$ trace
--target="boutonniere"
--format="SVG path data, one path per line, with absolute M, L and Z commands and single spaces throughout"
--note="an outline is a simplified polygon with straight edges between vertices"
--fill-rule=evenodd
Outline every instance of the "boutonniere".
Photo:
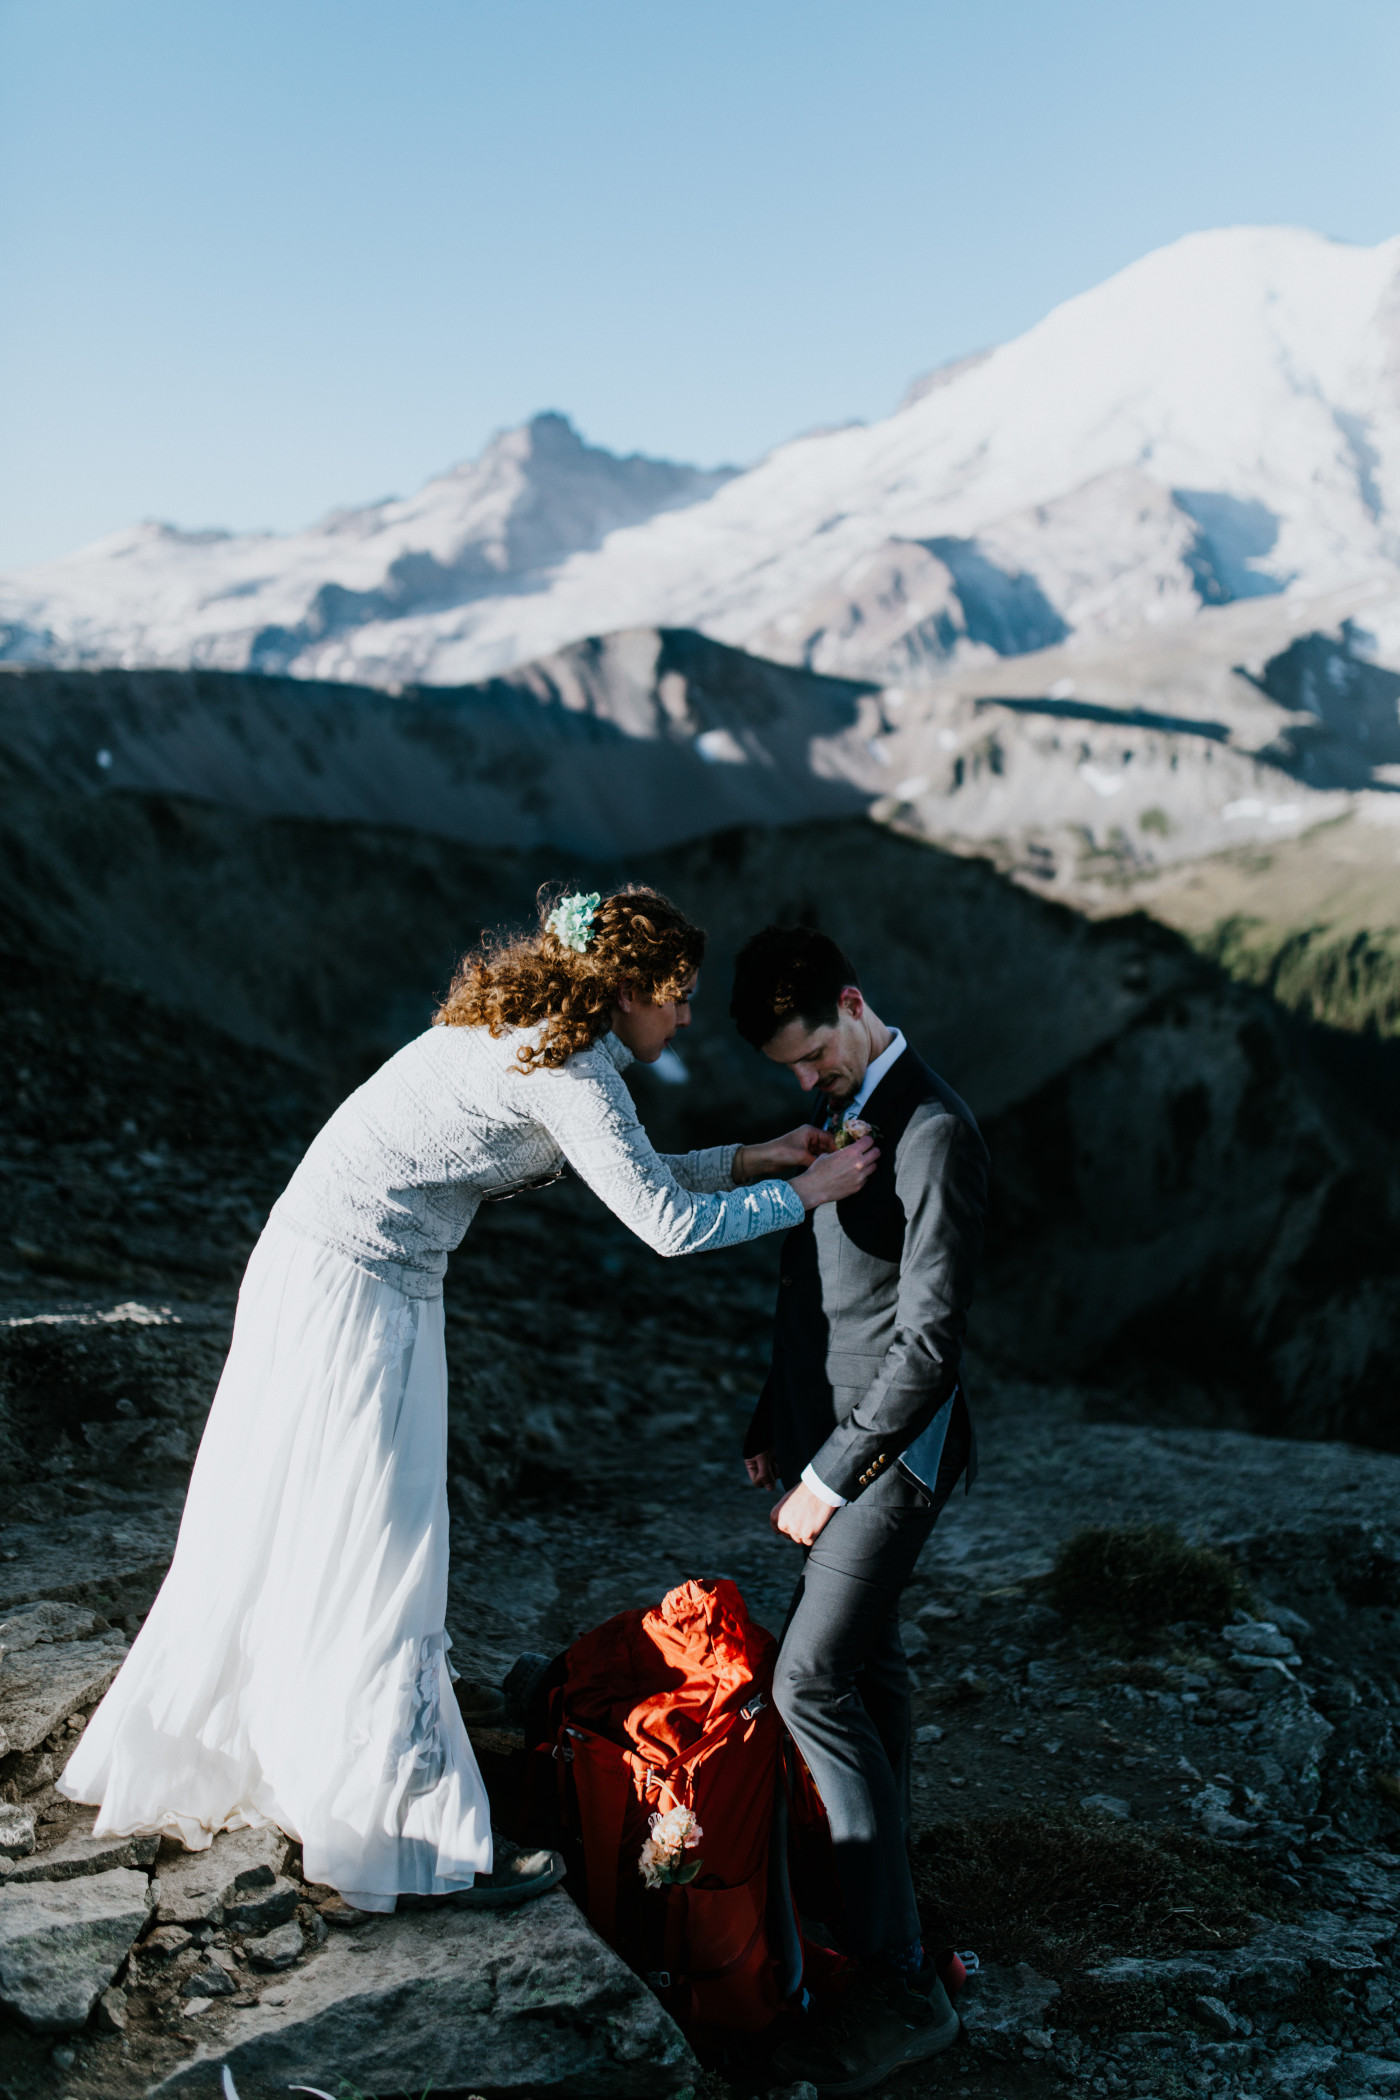
M 827 1134 L 832 1135 L 835 1141 L 835 1149 L 841 1149 L 867 1136 L 878 1138 L 879 1133 L 875 1126 L 853 1115 L 842 1115 L 834 1110 L 827 1120 L 825 1127 Z

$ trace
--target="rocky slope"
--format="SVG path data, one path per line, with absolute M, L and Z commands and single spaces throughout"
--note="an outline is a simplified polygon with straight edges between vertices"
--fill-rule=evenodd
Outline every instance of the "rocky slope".
M 923 677 L 948 662 L 1014 656 L 1063 639 L 1161 632 L 1221 603 L 1396 578 L 1395 521 L 1400 502 L 1400 247 L 1353 248 L 1295 228 L 1232 228 L 1186 237 L 1058 308 L 1020 339 L 946 370 L 884 421 L 801 437 L 738 476 L 712 475 L 587 449 L 559 418 L 541 418 L 408 500 L 343 513 L 291 538 L 189 534 L 148 526 L 3 581 L 4 654 L 25 661 L 260 668 L 380 684 L 477 680 L 605 629 L 685 625 L 793 664 L 884 681 Z
M 1400 2077 L 1393 1950 L 1400 1870 L 1393 1624 L 1400 1591 L 1400 1459 L 1381 1451 L 1095 1419 L 1094 1400 L 1073 1383 L 1014 1377 L 980 1350 L 972 1374 L 984 1469 L 974 1494 L 950 1506 L 906 1602 L 906 1642 L 917 1669 L 915 1816 L 929 1936 L 977 1947 L 987 1967 L 967 1999 L 968 2046 L 931 2074 L 891 2089 L 976 2095 L 1255 2093 L 1388 2091 Z M 122 1218 L 150 1209 L 116 1290 L 38 1264 L 6 1282 L 0 1361 L 7 1438 L 0 1628 L 0 1722 L 12 1739 L 0 1766 L 0 2077 L 15 2100 L 209 2090 L 226 2060 L 245 2100 L 299 2083 L 364 2092 L 663 2093 L 698 2081 L 675 2031 L 560 1897 L 494 1932 L 468 1917 L 416 1912 L 365 1927 L 304 1878 L 295 1848 L 235 1834 L 204 1857 L 94 1844 L 51 1786 L 159 1582 L 232 1311 L 232 1287 L 250 1233 L 317 1103 L 283 1066 L 135 999 L 88 986 L 86 1009 L 105 1041 L 123 1046 L 96 1099 L 81 1064 L 57 1061 L 32 1084 L 28 1114 L 73 1142 L 27 1152 L 18 1209 L 62 1215 L 72 1257 L 101 1239 L 101 1182 L 119 1191 Z M 796 1571 L 734 1457 L 763 1361 L 773 1250 L 665 1265 L 568 1184 L 487 1214 L 454 1261 L 448 1287 L 453 1551 L 449 1621 L 472 1709 L 523 1647 L 550 1651 L 607 1615 L 707 1569 L 734 1575 L 761 1621 L 777 1626 Z M 1251 1589 L 1231 1619 L 1174 1598 L 1185 1620 L 1127 1641 L 1045 1582 L 1060 1546 L 1084 1527 L 1146 1518 L 1226 1546 Z M 206 1271 L 186 1267 L 178 1200 L 240 1171 L 239 1197 L 205 1221 Z M 475 1731 L 501 1820 L 513 1815 L 516 1742 L 497 1722 Z M 710 2100 L 767 2092 L 761 2061 L 737 2058 L 703 2087 Z M 61 1017 L 69 985 L 34 972 L 22 986 L 23 1013 Z
M 636 863 L 700 907 L 715 933 L 714 980 L 763 899 L 777 914 L 814 913 L 871 960 L 870 987 L 979 1101 L 1000 1168 L 971 1382 L 982 1435 L 982 1481 L 948 1512 L 908 1602 L 919 1681 L 915 1803 L 929 1935 L 978 1946 L 988 1966 L 968 1999 L 969 2044 L 937 2076 L 981 2100 L 1064 2091 L 1286 2093 L 1304 2076 L 1359 2094 L 1400 2080 L 1394 1993 L 1400 1458 L 1301 1435 L 1350 1427 L 1368 1356 L 1393 1360 L 1385 1278 L 1357 1286 L 1334 1222 L 1365 1185 L 1388 1191 L 1374 1134 L 1360 1144 L 1287 1022 L 1150 924 L 1097 926 L 963 861 L 859 823 L 706 839 Z M 0 1252 L 0 1708 L 0 2079 L 14 2100 L 206 2090 L 228 2060 L 244 2100 L 297 2083 L 363 2091 L 667 2092 L 698 2078 L 674 2029 L 561 1897 L 500 1933 L 433 1912 L 354 1929 L 289 1851 L 223 1838 L 207 1861 L 97 1844 L 52 1786 L 161 1580 L 249 1244 L 299 1148 L 349 1074 L 416 1020 L 464 921 L 519 911 L 542 867 L 426 840 L 133 795 L 106 800 L 104 832 L 49 812 L 50 886 L 24 891 L 28 945 L 0 974 L 5 1246 Z M 794 1574 L 734 1456 L 763 1369 L 774 1250 L 665 1264 L 569 1183 L 485 1215 L 453 1262 L 449 1286 L 451 1628 L 473 1711 L 522 1648 L 545 1649 L 698 1571 L 732 1573 L 764 1623 L 778 1625 Z M 1053 1604 L 1044 1582 L 1059 1546 L 1084 1526 L 1146 1517 L 1228 1545 L 1252 1589 L 1238 1625 L 1180 1624 L 1132 1649 Z M 787 1120 L 793 1103 L 723 1025 L 718 995 L 701 1004 L 688 1086 L 653 1087 L 644 1112 L 677 1139 Z M 1222 1290 L 1187 1364 L 1168 1355 L 1183 1272 L 1207 1298 L 1226 1243 L 1260 1268 L 1243 1311 Z M 119 927 L 152 979 L 179 983 L 181 1008 L 102 980 L 103 949 Z M 513 1815 L 515 1741 L 494 1722 L 476 1733 L 501 1819 Z M 707 2075 L 710 2100 L 768 2091 L 761 2063 L 740 2058 Z M 1257 1369 L 1226 1351 L 1230 1320 L 1255 1320 Z M 1309 1388 L 1288 1383 L 1330 1324 L 1331 1359 Z M 1223 1419 L 1291 1428 L 1289 1441 L 1212 1427 Z M 1385 1393 L 1361 1432 L 1389 1441 Z
M 1302 634 L 1273 607 L 1226 607 L 1151 652 L 1123 644 L 1088 658 L 1058 648 L 992 672 L 956 672 L 925 688 L 878 687 L 790 670 L 684 632 L 641 630 L 596 639 L 477 687 L 417 689 L 391 697 L 366 688 L 211 673 L 0 671 L 0 763 L 15 795 L 67 796 L 83 802 L 139 788 L 171 791 L 254 812 L 394 823 L 487 847 L 552 846 L 596 855 L 665 845 L 737 822 L 770 823 L 865 808 L 900 830 L 988 858 L 1024 883 L 1098 910 L 1120 907 L 1132 885 L 1242 844 L 1278 844 L 1349 813 L 1383 829 L 1394 825 L 1400 773 L 1396 675 L 1374 659 L 1379 640 L 1338 602 L 1313 610 L 1332 622 Z
M 53 1786 L 165 1569 L 248 1248 L 306 1138 L 341 1092 L 424 1021 L 458 951 L 482 925 L 522 918 L 546 876 L 660 881 L 706 922 L 713 936 L 682 1085 L 637 1075 L 646 1120 L 675 1145 L 784 1127 L 799 1111 L 785 1081 L 735 1039 L 723 1015 L 729 958 L 762 916 L 821 922 L 859 956 L 869 992 L 974 1102 L 997 1169 L 969 1380 L 981 1427 L 983 1479 L 948 1512 L 908 1603 L 920 1687 L 915 1795 L 929 1936 L 980 1947 L 988 1967 L 968 2001 L 969 2042 L 928 2087 L 976 2094 L 1385 2092 L 1400 2082 L 1393 1946 L 1400 1839 L 1394 1615 L 1400 1596 L 1400 1487 L 1389 1379 L 1398 1341 L 1394 1065 L 1383 1041 L 1359 1067 L 1345 1031 L 1301 1021 L 1148 917 L 1094 920 L 970 859 L 858 816 L 743 826 L 595 858 L 550 847 L 493 852 L 430 832 L 261 809 L 278 780 L 252 763 L 225 800 L 136 783 L 94 788 L 80 770 L 85 745 L 135 721 L 134 751 L 187 754 L 214 722 L 236 755 L 240 685 L 82 681 L 69 692 L 40 673 L 0 767 L 0 1198 L 0 1853 L 0 2083 L 14 2100 L 208 2090 L 228 2058 L 244 2099 L 289 2085 L 571 2094 L 675 2091 L 700 2075 L 650 1997 L 593 1940 L 564 1896 L 509 1936 L 418 1912 L 354 1932 L 290 1852 L 248 1859 L 225 1839 L 196 1887 L 180 1857 L 92 1844 Z M 733 1456 L 764 1367 L 774 1249 L 664 1264 L 569 1182 L 485 1215 L 453 1262 L 448 1289 L 451 1629 L 475 1713 L 522 1648 L 545 1649 L 697 1572 L 733 1573 L 761 1620 L 779 1625 L 793 1574 Z M 1188 1611 L 1135 1645 L 1057 1603 L 1046 1583 L 1059 1547 L 1086 1526 L 1162 1520 L 1228 1548 L 1249 1587 L 1232 1624 Z M 503 1821 L 515 1813 L 517 1744 L 493 1722 L 476 1735 Z M 768 2091 L 761 2064 L 737 2058 L 708 2073 L 707 2100 Z M 553 2007 L 543 2054 L 530 1991 Z
M 1332 1029 L 1303 1030 L 1147 919 L 1094 923 L 1011 884 L 981 862 L 945 855 L 861 820 L 723 833 L 668 849 L 598 861 L 546 853 L 493 856 L 415 834 L 251 816 L 174 797 L 111 793 L 93 799 L 17 792 L 0 867 L 0 900 L 36 954 L 110 974 L 298 1063 L 331 1088 L 353 1082 L 425 1021 L 458 953 L 483 926 L 526 916 L 537 884 L 565 873 L 591 886 L 637 875 L 676 892 L 712 930 L 713 949 L 681 1089 L 652 1082 L 650 1114 L 678 1140 L 780 1123 L 797 1112 L 780 1079 L 735 1039 L 722 1013 L 730 956 L 759 918 L 816 918 L 858 955 L 875 1005 L 900 1019 L 993 1129 L 1000 1167 L 984 1297 L 986 1332 L 1010 1363 L 1072 1373 L 1196 1418 L 1389 1440 L 1385 1364 L 1394 1322 L 1391 1066 L 1378 1046 L 1366 1068 L 1349 1059 L 1354 1039 Z M 19 1239 L 58 1259 L 67 1229 L 38 1196 Z M 43 1075 L 52 1008 L 31 1038 L 15 1037 L 25 1072 Z M 119 1274 L 137 1274 L 116 1206 L 108 1240 Z
M 60 794 L 79 803 L 136 789 L 160 789 L 260 815 L 290 815 L 391 824 L 492 849 L 540 846 L 593 855 L 650 848 L 728 825 L 847 813 L 870 800 L 857 779 L 871 765 L 862 740 L 877 727 L 862 685 L 795 672 L 687 634 L 640 631 L 597 639 L 485 685 L 388 696 L 369 689 L 217 673 L 0 671 L 0 763 L 12 807 Z

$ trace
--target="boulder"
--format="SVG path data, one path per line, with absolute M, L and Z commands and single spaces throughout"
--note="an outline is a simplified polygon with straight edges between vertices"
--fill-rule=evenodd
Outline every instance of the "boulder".
M 1312 1910 L 1294 1914 L 1288 1921 L 1271 1924 L 1243 1948 L 1226 1952 L 1221 1959 L 1231 1975 L 1246 1984 L 1259 1964 L 1267 1971 L 1291 1972 L 1359 1979 L 1376 1974 L 1384 1966 L 1378 1948 L 1388 1948 L 1393 1936 L 1393 1918 L 1383 1915 L 1344 1916 L 1330 1911 Z
M 218 1834 L 206 1850 L 190 1853 L 170 1842 L 163 1846 L 157 1869 L 156 1900 L 158 1923 L 188 1926 L 223 1923 L 225 1905 L 247 1890 L 272 1887 L 285 1860 L 289 1840 L 272 1825 Z
M 1131 1805 L 1125 1798 L 1104 1793 L 1095 1793 L 1080 1797 L 1080 1807 L 1092 1813 L 1097 1813 L 1119 1821 L 1131 1820 Z
M 86 1606 L 47 1599 L 10 1608 L 0 1622 L 0 1653 L 12 1655 L 40 1645 L 90 1639 L 110 1631 L 109 1623 Z
M 0 1801 L 0 1873 L 6 1872 L 13 1861 L 33 1852 L 35 1845 L 35 1827 L 33 1811 L 15 1804 Z
M 217 1964 L 211 1963 L 208 1967 L 193 1974 L 188 1978 L 185 1987 L 191 1997 L 218 1998 L 232 1996 L 238 1987 L 227 1972 Z
M 1018 2044 L 1028 2030 L 1039 2034 L 1054 2023 L 1046 2017 L 1060 1987 L 1022 1962 L 1012 1967 L 987 1963 L 969 1977 L 958 2002 L 971 2044 L 998 2053 Z
M 1269 1923 L 1243 1946 L 1159 1957 L 1117 1957 L 1086 1971 L 1087 1980 L 1106 1989 L 1155 1986 L 1174 2001 L 1188 1996 L 1213 2032 L 1224 2032 L 1217 2017 L 1202 2012 L 1203 2006 L 1219 2007 L 1228 2019 L 1234 2017 L 1225 2000 L 1252 2011 L 1273 2010 L 1290 2002 L 1317 1974 L 1359 1979 L 1375 1975 L 1382 1966 L 1376 1945 L 1389 1946 L 1393 1928 L 1388 1915 L 1377 1914 L 1364 1920 L 1323 1911 L 1307 1911 L 1287 1921 Z
M 1109 1992 L 1131 1992 L 1153 1987 L 1193 1993 L 1207 1992 L 1221 1983 L 1220 1959 L 1207 1955 L 1187 1954 L 1158 1959 L 1132 1956 L 1115 1957 L 1085 1972 L 1086 1980 Z
M 225 1897 L 223 1922 L 226 1927 L 246 1933 L 263 1934 L 283 1924 L 293 1916 L 302 1897 L 296 1884 L 278 1874 L 267 1886 L 233 1891 Z
M 1274 2058 L 1270 2067 L 1271 2084 L 1285 2092 L 1302 2088 L 1310 2094 L 1317 2083 L 1333 2074 L 1341 2053 L 1337 2048 L 1329 2045 L 1307 2043 L 1286 2049 Z
M 1400 2092 L 1400 2061 L 1379 2057 L 1365 2053 L 1354 2053 L 1345 2058 L 1341 2070 L 1343 2089 L 1361 2100 L 1362 2093 L 1377 2094 L 1391 2094 Z
M 1282 1785 L 1296 1806 L 1306 1812 L 1315 1810 L 1321 1791 L 1320 1765 L 1334 1731 L 1333 1725 L 1314 1708 L 1300 1685 L 1284 1685 L 1280 1694 L 1266 1706 L 1259 1725 L 1255 1754 L 1263 1777 L 1270 1778 L 1276 1765 Z
M 35 1853 L 8 1866 L 0 1860 L 0 1875 L 9 1886 L 38 1881 L 60 1881 L 109 1871 L 118 1868 L 149 1868 L 156 1858 L 160 1840 L 154 1836 L 120 1836 L 99 1838 L 86 1834 L 68 1838 L 46 1851 Z
M 100 1993 L 95 2010 L 95 2020 L 99 2032 L 107 2034 L 120 2034 L 126 2031 L 128 2024 L 127 1997 L 125 1991 L 113 1984 Z
M 244 1941 L 244 1950 L 250 1963 L 255 1969 L 277 1971 L 288 1968 L 302 1956 L 305 1944 L 299 1923 L 283 1923 L 261 1937 Z
M 1190 1810 L 1202 1828 L 1210 1836 L 1219 1839 L 1236 1839 L 1249 1836 L 1252 1826 L 1231 1813 L 1231 1794 L 1219 1785 L 1209 1784 L 1190 1799 Z
M 1269 1621 L 1246 1621 L 1223 1628 L 1222 1638 L 1236 1654 L 1237 1659 L 1245 1661 L 1252 1657 L 1279 1660 L 1288 1665 L 1297 1665 L 1300 1661 L 1292 1637 L 1281 1631 L 1277 1624 Z
M 0 1734 L 4 1754 L 33 1752 L 76 1710 L 94 1705 L 111 1684 L 126 1653 L 126 1636 L 110 1628 L 95 1639 L 37 1642 L 14 1653 L 7 1653 L 0 1665 Z
M 161 1960 L 173 1957 L 192 1943 L 192 1934 L 183 1927 L 176 1925 L 158 1925 L 142 1943 L 142 1953 Z
M 499 2096 L 568 2096 L 568 2100 L 614 2100 L 666 2095 L 698 2082 L 698 2067 L 679 2030 L 649 1991 L 595 1934 L 565 1892 L 559 1889 L 529 1904 L 488 1914 L 446 1907 L 381 1918 L 371 1931 L 333 1935 L 255 2006 L 218 2015 L 220 2031 L 152 2090 L 161 2095 L 209 2092 L 212 2066 L 226 2063 L 242 2100 L 280 2100 L 291 2084 L 339 2090 L 343 2083 L 366 2093 L 480 2090 Z
M 130 1868 L 62 1882 L 43 1882 L 0 1888 L 0 2003 L 36 2031 L 55 2033 L 81 2028 L 146 1922 L 150 1897 L 146 1876 Z

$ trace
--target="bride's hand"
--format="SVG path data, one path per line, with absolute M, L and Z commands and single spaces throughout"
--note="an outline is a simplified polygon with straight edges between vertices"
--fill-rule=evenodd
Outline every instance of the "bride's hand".
M 869 1179 L 879 1158 L 879 1149 L 872 1137 L 866 1136 L 838 1151 L 834 1151 L 820 1158 L 794 1180 L 793 1186 L 808 1211 L 830 1201 L 838 1201 L 857 1193 Z
M 790 1178 L 802 1174 L 815 1160 L 834 1149 L 833 1136 L 813 1125 L 804 1125 L 793 1131 L 764 1143 L 741 1146 L 735 1160 L 732 1177 L 737 1187 L 768 1178 Z

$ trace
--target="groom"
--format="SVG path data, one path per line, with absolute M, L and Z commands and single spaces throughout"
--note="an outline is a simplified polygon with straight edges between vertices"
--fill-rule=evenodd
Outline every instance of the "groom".
M 811 2080 L 820 2092 L 859 2092 L 956 2040 L 959 2022 L 923 1951 L 908 1854 L 910 1690 L 898 1628 L 899 1597 L 954 1485 L 975 1472 L 973 1434 L 959 1379 L 962 1345 L 986 1209 L 988 1155 L 970 1110 L 863 997 L 853 966 L 833 940 L 806 927 L 765 927 L 737 958 L 731 1012 L 741 1035 L 817 1097 L 811 1120 L 836 1137 L 851 1119 L 872 1127 L 881 1159 L 858 1195 L 814 1211 L 783 1240 L 772 1366 L 743 1447 L 754 1484 L 785 1487 L 770 1521 L 806 1554 L 777 1661 L 774 1698 L 810 1769 L 830 1819 L 843 1904 L 846 1952 L 865 1959 L 840 2014 L 778 2053 L 782 2075 Z

